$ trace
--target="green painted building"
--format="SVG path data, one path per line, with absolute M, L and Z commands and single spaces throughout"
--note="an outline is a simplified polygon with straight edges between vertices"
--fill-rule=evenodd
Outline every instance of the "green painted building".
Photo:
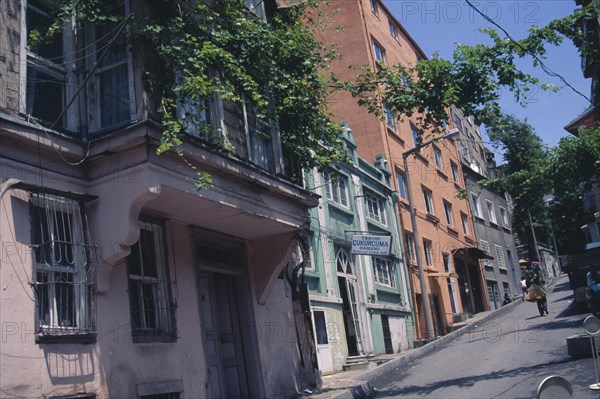
M 308 286 L 316 340 L 317 354 L 320 370 L 325 373 L 341 370 L 348 361 L 365 360 L 374 355 L 400 352 L 413 346 L 413 320 L 411 298 L 406 267 L 399 233 L 400 229 L 396 208 L 397 193 L 390 188 L 391 174 L 383 157 L 378 157 L 373 165 L 358 157 L 351 130 L 346 125 L 343 132 L 351 162 L 330 171 L 321 173 L 314 171 L 307 173 L 308 188 L 321 196 L 319 207 L 311 210 L 310 238 L 311 260 L 305 274 Z

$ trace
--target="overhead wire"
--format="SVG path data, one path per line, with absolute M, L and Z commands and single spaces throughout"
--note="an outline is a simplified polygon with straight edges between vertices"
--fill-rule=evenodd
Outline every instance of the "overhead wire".
M 595 105 L 590 98 L 578 90 L 572 85 L 560 74 L 554 71 L 544 63 L 542 59 L 539 56 L 520 44 L 518 41 L 514 40 L 510 33 L 503 27 L 479 9 L 469 0 L 465 0 L 468 6 L 470 7 L 487 21 L 502 31 L 508 39 L 539 63 L 542 70 L 550 77 L 558 78 L 562 83 L 591 104 Z

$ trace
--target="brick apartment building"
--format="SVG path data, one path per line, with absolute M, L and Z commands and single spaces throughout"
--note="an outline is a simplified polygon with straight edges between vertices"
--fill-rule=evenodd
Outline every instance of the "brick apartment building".
M 384 108 L 382 120 L 361 107 L 348 93 L 332 95 L 331 105 L 335 120 L 352 126 L 359 155 L 370 161 L 375 160 L 377 154 L 382 154 L 389 162 L 389 167 L 394 176 L 393 185 L 400 198 L 398 209 L 400 213 L 403 239 L 409 269 L 412 297 L 415 306 L 416 338 L 427 337 L 418 269 L 415 254 L 417 249 L 422 251 L 425 280 L 431 306 L 432 324 L 436 335 L 446 334 L 463 313 L 476 313 L 489 308 L 480 260 L 483 253 L 477 247 L 468 200 L 457 198 L 457 190 L 465 188 L 456 143 L 451 138 L 443 139 L 426 146 L 408 159 L 408 170 L 404 170 L 402 154 L 416 146 L 417 129 L 410 117 L 397 118 L 390 110 Z M 341 80 L 352 79 L 357 73 L 347 65 L 376 67 L 377 63 L 410 65 L 427 56 L 381 1 L 375 0 L 335 0 L 328 3 L 332 17 L 325 25 L 320 35 L 327 44 L 335 44 L 341 59 L 334 61 L 333 70 Z M 406 180 L 408 173 L 416 212 L 419 242 L 415 242 L 409 211 Z

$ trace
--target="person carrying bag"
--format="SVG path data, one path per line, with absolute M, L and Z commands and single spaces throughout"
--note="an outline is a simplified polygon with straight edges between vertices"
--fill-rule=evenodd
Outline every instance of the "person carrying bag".
M 539 267 L 536 269 L 529 268 L 524 262 L 525 268 L 522 268 L 523 274 L 529 288 L 526 297 L 525 295 L 525 300 L 531 302 L 536 302 L 537 306 L 540 316 L 544 316 L 545 314 L 549 314 L 547 304 L 547 294 L 545 290 L 541 287 L 540 283 L 541 279 L 541 275 L 538 271 L 540 270 Z

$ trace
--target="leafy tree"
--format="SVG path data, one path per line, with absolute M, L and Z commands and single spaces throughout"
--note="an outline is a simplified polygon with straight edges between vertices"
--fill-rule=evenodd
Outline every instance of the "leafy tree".
M 346 158 L 345 147 L 339 133 L 340 127 L 331 120 L 327 107 L 331 76 L 327 72 L 333 53 L 316 40 L 305 12 L 308 7 L 317 5 L 317 0 L 311 0 L 304 4 L 284 9 L 270 8 L 268 23 L 254 15 L 246 6 L 244 0 L 157 0 L 149 3 L 143 15 L 135 16 L 136 25 L 132 28 L 134 44 L 148 44 L 153 51 L 145 56 L 144 70 L 146 86 L 150 98 L 158 106 L 152 116 L 159 120 L 165 130 L 159 152 L 175 150 L 185 159 L 181 148 L 184 127 L 177 116 L 177 102 L 184 98 L 192 99 L 200 109 L 203 105 L 203 100 L 217 94 L 221 99 L 235 101 L 250 101 L 255 105 L 257 116 L 278 121 L 284 153 L 289 158 L 297 160 L 301 167 L 314 167 L 323 168 Z M 57 22 L 75 17 L 78 24 L 89 22 L 98 24 L 117 19 L 108 13 L 102 0 L 64 0 L 56 12 Z M 210 181 L 210 177 L 200 171 L 199 166 L 188 164 L 198 172 L 198 188 L 205 188 Z M 216 141 L 212 143 L 218 150 L 228 151 L 227 143 Z M 45 34 L 55 34 L 60 22 Z M 141 10 L 140 2 L 134 9 Z M 38 33 L 37 39 L 45 37 Z
M 525 243 L 529 246 L 531 253 L 535 253 L 529 219 L 530 215 L 538 241 L 550 247 L 556 242 L 560 254 L 578 253 L 584 248 L 585 238 L 580 228 L 583 215 L 582 202 L 583 195 L 589 190 L 600 174 L 600 126 L 585 129 L 577 136 L 565 137 L 553 148 L 546 148 L 531 126 L 527 122 L 508 115 L 502 115 L 488 131 L 489 136 L 496 146 L 503 150 L 506 163 L 503 168 L 504 178 L 482 182 L 489 187 L 500 186 L 510 192 L 514 201 L 513 226 L 521 242 Z
M 600 175 L 600 125 L 585 129 L 576 136 L 562 138 L 556 147 L 550 151 L 548 161 L 548 175 L 551 180 L 555 199 L 551 208 L 553 224 L 561 245 L 559 252 L 567 254 L 579 252 L 585 243 L 585 238 L 580 229 L 583 212 L 581 204 L 583 195 L 592 188 L 592 183 L 597 182 Z
M 511 194 L 514 204 L 512 225 L 522 243 L 527 244 L 530 249 L 530 253 L 535 254 L 535 250 L 529 217 L 531 217 L 537 240 L 548 245 L 551 244 L 551 232 L 545 205 L 544 198 L 551 190 L 551 181 L 548 172 L 548 150 L 530 124 L 511 115 L 503 115 L 496 118 L 494 124 L 488 127 L 488 135 L 497 148 L 501 148 L 506 162 L 502 169 L 503 178 L 483 182 L 484 185 L 491 186 L 500 185 Z
M 589 59 L 598 59 L 596 50 L 586 45 L 585 34 L 581 28 L 581 19 L 591 20 L 598 17 L 592 3 L 561 19 L 556 20 L 543 27 L 534 26 L 530 28 L 528 36 L 520 40 L 514 40 L 506 31 L 502 36 L 496 29 L 488 28 L 481 30 L 491 38 L 491 44 L 457 45 L 451 60 L 445 60 L 438 56 L 418 61 L 415 65 L 389 65 L 379 64 L 376 70 L 363 69 L 355 81 L 345 82 L 343 86 L 355 96 L 360 104 L 366 106 L 371 112 L 380 115 L 383 103 L 401 116 L 413 116 L 421 131 L 438 130 L 447 118 L 447 110 L 452 105 L 459 107 L 467 114 L 475 116 L 479 124 L 492 125 L 501 113 L 499 102 L 501 89 L 512 92 L 519 103 L 524 105 L 529 91 L 536 85 L 545 90 L 559 90 L 555 86 L 543 83 L 535 76 L 522 72 L 517 65 L 517 60 L 529 60 L 534 65 L 547 70 L 543 62 L 547 54 L 546 47 L 550 45 L 558 46 L 566 39 L 572 41 L 582 54 L 590 55 Z

